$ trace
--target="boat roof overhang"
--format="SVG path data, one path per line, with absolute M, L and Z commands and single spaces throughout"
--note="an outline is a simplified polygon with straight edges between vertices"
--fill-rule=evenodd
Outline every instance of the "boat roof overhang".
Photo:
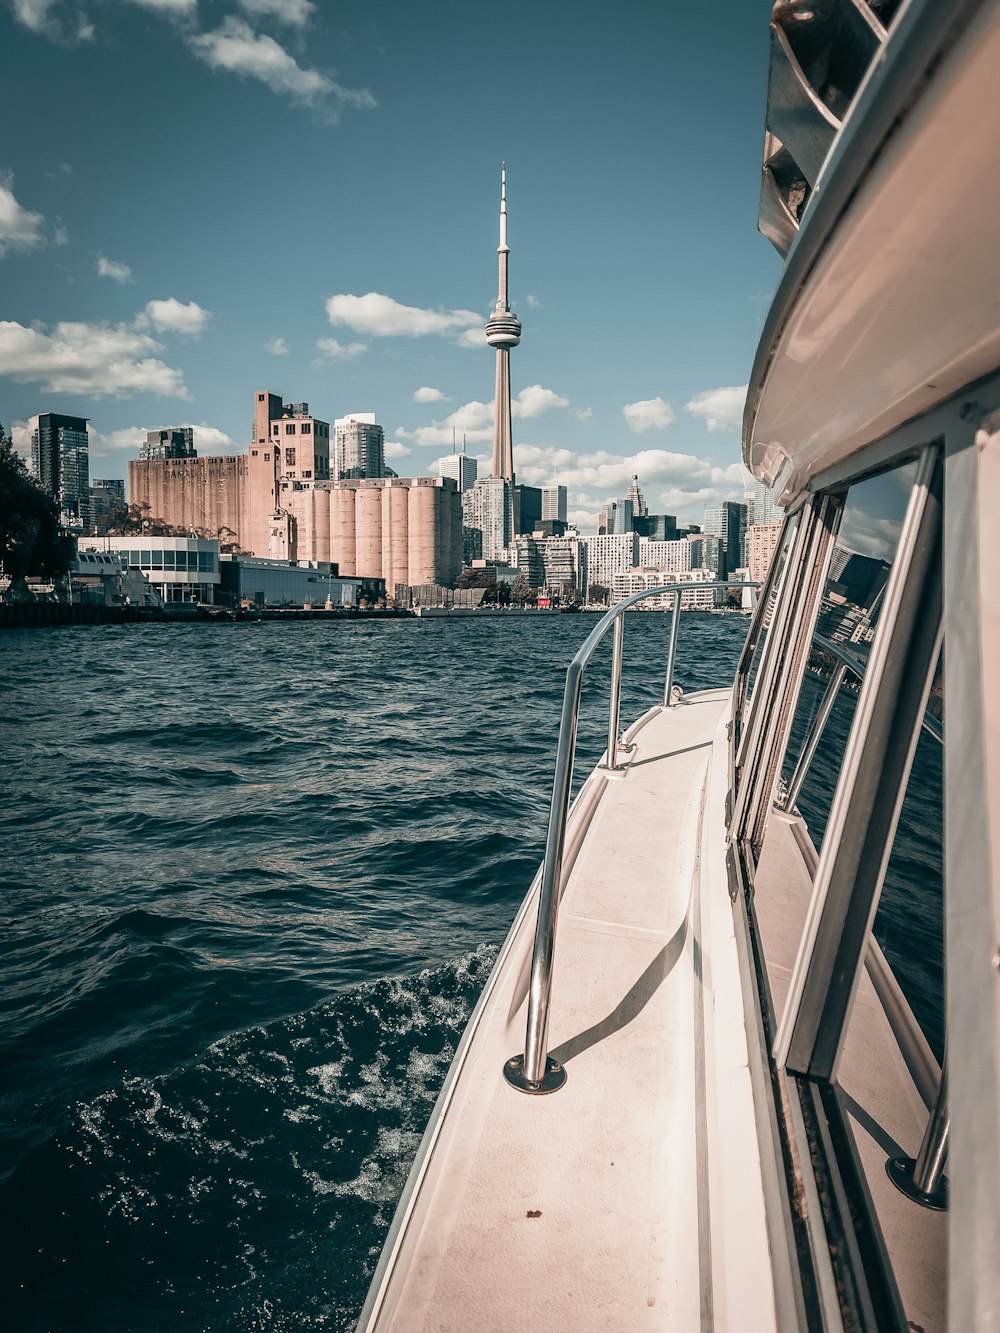
M 779 503 L 792 507 L 813 479 L 1000 366 L 1000 96 L 1000 0 L 963 0 L 945 7 L 937 0 L 915 0 L 901 10 L 885 45 L 875 56 L 820 174 L 787 260 L 756 355 L 744 414 L 743 457 L 754 475 L 775 489 Z

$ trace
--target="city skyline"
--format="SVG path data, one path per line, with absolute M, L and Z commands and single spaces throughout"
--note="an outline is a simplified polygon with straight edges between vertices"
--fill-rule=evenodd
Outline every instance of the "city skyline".
M 18 5 L 0 14 L 11 97 L 27 99 L 31 67 L 44 59 L 55 86 L 87 85 L 90 116 L 75 119 L 38 104 L 0 151 L 0 268 L 6 297 L 0 318 L 0 416 L 24 450 L 28 416 L 45 410 L 89 417 L 93 475 L 121 477 L 150 430 L 191 425 L 199 454 L 245 451 L 250 436 L 245 399 L 255 384 L 269 382 L 330 420 L 370 409 L 385 426 L 386 462 L 402 474 L 431 475 L 458 431 L 485 474 L 490 464 L 494 379 L 484 332 L 487 249 L 496 243 L 496 173 L 504 157 L 517 202 L 518 261 L 509 300 L 526 327 L 513 397 L 515 474 L 520 482 L 567 485 L 569 520 L 593 532 L 600 507 L 638 472 L 652 509 L 697 522 L 705 504 L 743 498 L 737 419 L 760 322 L 780 264 L 755 228 L 765 64 L 749 48 L 767 48 L 763 26 L 734 4 L 729 25 L 701 13 L 666 14 L 640 5 L 610 38 L 596 5 L 574 10 L 575 20 L 513 4 L 520 91 L 502 118 L 481 89 L 489 19 L 439 4 L 429 22 L 401 7 L 347 5 L 335 21 L 307 2 L 242 5 L 237 18 L 206 2 L 102 10 L 91 32 L 74 5 Z M 151 96 L 141 72 L 154 53 L 165 97 Z M 601 83 L 599 108 L 586 92 Z

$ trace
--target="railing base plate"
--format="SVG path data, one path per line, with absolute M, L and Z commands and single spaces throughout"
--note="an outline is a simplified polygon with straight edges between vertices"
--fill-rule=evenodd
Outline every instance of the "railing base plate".
M 565 1084 L 567 1076 L 565 1068 L 551 1057 L 547 1057 L 545 1074 L 540 1082 L 531 1082 L 524 1077 L 524 1056 L 519 1054 L 512 1057 L 503 1066 L 503 1076 L 511 1086 L 522 1092 L 534 1095 L 543 1095 L 557 1091 Z
M 946 1211 L 948 1207 L 948 1181 L 946 1176 L 941 1175 L 937 1188 L 930 1194 L 925 1193 L 917 1187 L 914 1180 L 915 1159 L 904 1156 L 888 1159 L 885 1167 L 889 1180 L 907 1197 L 922 1206 L 935 1211 Z

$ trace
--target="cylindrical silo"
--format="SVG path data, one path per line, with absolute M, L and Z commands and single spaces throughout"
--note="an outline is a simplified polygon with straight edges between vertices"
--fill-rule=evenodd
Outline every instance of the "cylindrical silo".
M 331 489 L 330 544 L 330 560 L 337 564 L 341 575 L 353 577 L 357 572 L 356 539 L 356 492 L 354 487 L 339 485 Z
M 314 498 L 314 559 L 318 562 L 328 562 L 330 558 L 330 530 L 331 526 L 330 495 L 327 487 L 318 487 L 313 490 Z
M 436 535 L 436 488 L 431 479 L 414 478 L 409 489 L 408 520 L 408 547 L 409 581 L 413 586 L 435 582 L 435 563 L 434 559 Z
M 385 566 L 385 574 L 388 590 L 392 592 L 397 584 L 411 584 L 409 573 L 409 489 L 407 485 L 397 482 L 386 492 L 389 499 L 389 511 L 388 516 L 392 530 L 391 563 Z
M 362 485 L 357 491 L 356 524 L 357 575 L 366 578 L 382 578 L 382 487 L 369 485 Z

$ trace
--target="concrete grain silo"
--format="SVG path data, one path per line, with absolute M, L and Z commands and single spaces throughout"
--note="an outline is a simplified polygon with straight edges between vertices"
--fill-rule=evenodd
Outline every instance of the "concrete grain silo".
M 356 545 L 357 575 L 364 578 L 379 578 L 383 576 L 382 561 L 382 487 L 361 481 L 356 492 Z
M 340 574 L 351 577 L 357 575 L 355 486 L 337 485 L 330 489 L 330 560 L 338 564 Z
M 408 557 L 409 573 L 408 582 L 413 586 L 436 582 L 437 510 L 437 486 L 432 478 L 414 478 L 410 482 L 408 512 Z

